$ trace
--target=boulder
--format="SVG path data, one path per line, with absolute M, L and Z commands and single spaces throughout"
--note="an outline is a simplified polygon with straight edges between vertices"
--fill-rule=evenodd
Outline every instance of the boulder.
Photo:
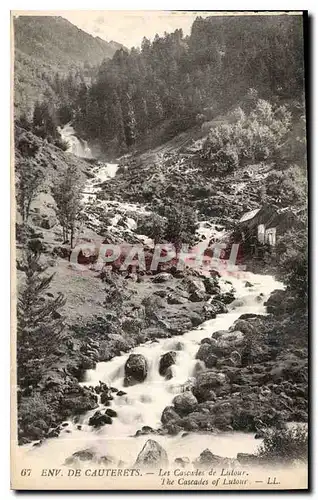
M 190 294 L 189 299 L 192 302 L 202 302 L 206 300 L 206 295 L 205 291 L 197 290 Z
M 220 391 L 222 386 L 227 384 L 227 377 L 222 373 L 218 371 L 210 370 L 198 372 L 195 385 L 193 389 L 193 393 L 199 401 L 204 401 L 208 400 L 211 392 L 218 394 Z
M 164 425 L 171 421 L 179 419 L 179 415 L 176 413 L 175 409 L 171 406 L 167 406 L 163 411 L 162 415 L 161 416 L 161 421 Z
M 32 220 L 33 224 L 44 229 L 49 229 L 53 228 L 56 224 L 57 222 L 57 218 L 51 215 L 43 214 L 35 214 L 32 216 Z
M 253 284 L 248 281 L 247 282 L 246 280 L 245 285 L 246 288 L 250 288 L 254 286 Z
M 184 468 L 190 464 L 190 459 L 187 457 L 177 457 L 175 460 L 175 464 Z
M 202 345 L 203 344 L 216 345 L 217 341 L 213 338 L 207 338 L 209 337 L 202 339 L 200 344 Z
M 168 281 L 172 279 L 172 275 L 170 273 L 164 272 L 162 272 L 158 274 L 153 278 L 153 282 L 156 283 L 163 283 Z
M 250 335 L 254 333 L 254 329 L 251 323 L 246 320 L 238 319 L 229 329 L 230 332 L 239 331 L 243 333 L 246 336 Z
M 105 404 L 108 401 L 112 399 L 111 393 L 107 390 L 107 391 L 102 392 L 100 398 L 100 400 L 101 404 Z
M 175 397 L 172 402 L 176 411 L 179 415 L 186 415 L 191 412 L 192 412 L 197 408 L 198 402 L 196 398 L 193 394 L 193 393 L 189 391 L 186 391 L 176 396 Z
M 224 293 L 220 293 L 215 296 L 214 300 L 220 301 L 221 303 L 226 304 L 230 304 L 235 300 L 235 296 L 233 292 L 226 292 Z
M 112 333 L 108 335 L 108 347 L 111 348 L 115 349 L 117 353 L 117 351 L 121 351 L 125 352 L 129 350 L 134 345 L 130 342 L 120 334 L 114 333 Z
M 237 460 L 240 464 L 245 465 L 254 465 L 259 463 L 259 458 L 257 455 L 245 453 L 238 453 L 237 456 Z
M 82 450 L 74 453 L 69 457 L 65 460 L 64 465 L 68 466 L 77 465 L 81 462 L 86 461 L 91 462 L 95 460 L 96 460 L 96 454 L 93 450 L 87 449 L 86 450 Z
M 225 335 L 229 333 L 228 332 L 227 330 L 220 330 L 213 332 L 212 337 L 212 339 L 218 340 L 219 339 Z
M 147 375 L 148 366 L 146 358 L 141 354 L 130 354 L 130 355 L 126 362 L 125 367 L 125 373 L 124 386 L 130 386 L 144 381 Z
M 190 294 L 192 294 L 196 292 L 201 292 L 205 294 L 205 288 L 203 280 L 193 277 L 189 277 L 185 279 L 185 284 L 187 289 Z
M 188 299 L 184 297 L 178 295 L 174 293 L 172 293 L 168 295 L 167 300 L 168 304 L 172 304 L 172 305 L 176 304 L 177 305 L 182 304 L 186 304 L 188 301 Z
M 218 456 L 213 454 L 209 449 L 205 449 L 195 461 L 194 463 L 196 467 L 202 468 L 214 466 L 232 466 L 232 467 L 238 464 L 239 463 L 235 460 L 225 457 Z
M 157 434 L 157 431 L 152 428 L 153 427 L 147 426 L 143 426 L 141 429 L 137 430 L 136 434 L 134 435 L 137 437 L 142 435 Z
M 213 299 L 215 300 L 211 300 L 210 307 L 211 305 L 214 309 L 216 315 L 221 314 L 227 313 L 228 311 L 226 306 L 222 301 Z
M 167 290 L 162 289 L 154 291 L 154 295 L 156 295 L 162 298 L 166 298 L 168 294 Z M 168 301 L 169 303 L 169 298 Z M 171 301 L 170 303 L 172 303 Z
M 285 312 L 286 304 L 286 294 L 285 290 L 281 290 L 277 289 L 272 292 L 269 298 L 265 304 L 267 308 L 267 312 L 274 314 L 283 313 Z
M 89 419 L 88 425 L 95 427 L 100 427 L 106 424 L 112 424 L 112 419 L 109 415 L 103 414 L 102 415 L 100 411 L 96 411 L 93 416 Z
M 170 366 L 169 366 L 165 372 L 165 378 L 166 380 L 170 380 L 172 379 L 174 375 L 172 367 L 174 365 Z
M 194 311 L 190 311 L 188 314 L 188 316 L 190 320 L 193 327 L 196 327 L 200 325 L 204 320 L 198 313 Z
M 199 360 L 195 363 L 192 374 L 190 374 L 194 377 L 196 377 L 198 373 L 204 371 L 206 367 L 204 362 L 200 360 Z
M 112 417 L 116 417 L 118 416 L 116 411 L 110 408 L 108 408 L 105 412 L 106 416 L 107 414 L 108 416 L 114 418 Z
M 160 375 L 165 376 L 168 368 L 176 362 L 176 352 L 172 351 L 170 351 L 166 353 L 160 358 L 159 367 L 159 371 Z
M 157 468 L 164 467 L 168 466 L 168 457 L 166 452 L 162 446 L 157 442 L 151 439 L 148 439 L 138 456 L 135 463 L 135 467 L 148 468 Z
M 210 303 L 206 303 L 204 307 L 205 320 L 214 319 L 218 314 L 222 314 L 227 312 L 227 308 L 225 304 L 218 300 L 214 300 Z
M 183 313 L 179 315 L 170 316 L 158 322 L 158 324 L 168 330 L 171 334 L 176 335 L 181 334 L 192 328 L 192 323 L 189 317 L 185 316 L 185 314 Z
M 204 362 L 207 368 L 211 368 L 215 366 L 217 362 L 218 358 L 214 353 L 214 346 L 213 346 L 209 343 L 202 343 L 196 355 L 196 359 L 200 360 Z
M 218 281 L 216 277 L 206 277 L 203 282 L 205 287 L 205 291 L 210 295 L 215 295 L 219 293 L 220 292 L 220 288 L 218 284 Z
M 80 467 L 82 466 L 81 462 L 92 462 L 101 464 L 106 465 L 114 464 L 115 461 L 113 457 L 100 456 L 94 451 L 90 449 L 85 449 L 87 450 L 82 450 L 74 453 L 69 457 L 65 460 L 64 465 L 69 466 L 76 467 Z

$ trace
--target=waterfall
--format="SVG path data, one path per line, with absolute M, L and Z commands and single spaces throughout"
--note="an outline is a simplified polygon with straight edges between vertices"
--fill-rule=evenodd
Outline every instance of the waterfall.
M 191 379 L 196 361 L 195 357 L 202 339 L 211 336 L 214 331 L 227 329 L 244 313 L 266 314 L 264 303 L 274 289 L 284 287 L 271 276 L 257 275 L 248 272 L 240 279 L 231 277 L 226 281 L 220 280 L 223 292 L 234 286 L 238 300 L 227 314 L 221 314 L 215 319 L 206 321 L 202 325 L 179 336 L 146 343 L 135 348 L 131 352 L 120 355 L 107 362 L 98 363 L 95 370 L 87 370 L 84 385 L 98 385 L 100 380 L 125 392 L 122 396 L 115 396 L 110 406 L 118 413 L 112 424 L 96 429 L 87 424 L 95 409 L 80 417 L 81 431 L 77 427 L 78 423 L 69 422 L 68 427 L 56 438 L 46 440 L 41 447 L 33 448 L 31 444 L 24 447 L 33 457 L 56 463 L 56 457 L 61 461 L 75 452 L 89 447 L 102 454 L 107 453 L 119 460 L 132 463 L 149 436 L 134 437 L 136 431 L 145 425 L 158 429 L 163 410 Z M 190 433 L 184 437 L 180 435 L 174 436 L 156 435 L 155 439 L 167 450 L 170 460 L 184 455 L 194 459 L 207 447 L 216 454 L 235 458 L 237 452 L 254 453 L 260 441 L 255 439 L 252 434 L 238 432 L 216 433 L 203 434 Z M 131 387 L 124 387 L 124 366 L 130 353 L 140 353 L 147 359 L 148 373 L 144 382 Z M 167 380 L 159 374 L 159 364 L 161 356 L 171 350 L 176 350 L 177 356 L 173 379 Z M 248 288 L 244 287 L 247 280 L 254 286 Z
M 88 146 L 86 141 L 78 138 L 75 134 L 74 128 L 69 123 L 62 127 L 58 127 L 58 131 L 63 139 L 68 145 L 67 151 L 74 154 L 76 156 L 84 158 L 93 158 L 92 152 Z

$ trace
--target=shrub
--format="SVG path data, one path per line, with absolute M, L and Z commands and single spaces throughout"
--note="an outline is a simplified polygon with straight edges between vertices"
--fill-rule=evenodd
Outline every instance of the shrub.
M 191 245 L 194 241 L 194 235 L 195 237 L 197 219 L 195 211 L 190 207 L 181 206 L 177 205 L 173 205 L 165 208 L 165 215 L 167 219 L 167 223 L 165 233 L 165 238 L 169 243 L 173 243 L 178 245 L 181 243 L 185 243 Z
M 145 218 L 138 225 L 138 233 L 145 235 L 153 239 L 155 243 L 160 243 L 164 237 L 165 233 L 166 226 L 166 222 L 165 218 L 153 213 L 152 215 Z
M 306 173 L 302 168 L 297 165 L 294 165 L 283 171 L 274 171 L 266 178 L 266 187 L 267 195 L 271 197 L 276 204 L 284 206 L 301 204 L 300 205 L 306 204 L 307 194 L 307 184 Z
M 302 228 L 294 228 L 286 233 L 279 239 L 276 252 L 278 268 L 277 277 L 283 281 L 287 285 L 287 290 L 291 292 L 297 303 L 297 305 L 306 309 L 308 300 L 308 250 L 307 231 L 305 221 Z
M 54 145 L 63 151 L 67 151 L 69 147 L 69 146 L 68 142 L 60 138 L 56 138 L 54 142 Z
M 236 168 L 242 160 L 246 159 L 259 162 L 264 161 L 274 156 L 280 149 L 282 140 L 284 139 L 291 126 L 291 115 L 284 105 L 275 109 L 270 103 L 262 99 L 258 99 L 254 108 L 247 114 L 239 107 L 232 112 L 229 119 L 230 123 L 221 125 L 211 129 L 208 137 L 203 145 L 202 156 L 205 159 L 211 160 L 210 166 L 214 169 L 217 167 L 222 171 L 228 172 Z
M 262 461 L 274 463 L 272 462 L 291 462 L 295 460 L 306 462 L 308 459 L 308 432 L 305 426 L 298 425 L 289 429 L 285 428 L 281 429 L 282 428 L 271 429 L 266 431 L 264 439 L 258 450 L 258 455 Z
M 222 172 L 229 173 L 234 171 L 239 165 L 239 157 L 237 149 L 234 145 L 227 144 L 224 148 L 220 149 L 216 154 L 211 157 L 211 165 L 217 170 L 221 165 Z

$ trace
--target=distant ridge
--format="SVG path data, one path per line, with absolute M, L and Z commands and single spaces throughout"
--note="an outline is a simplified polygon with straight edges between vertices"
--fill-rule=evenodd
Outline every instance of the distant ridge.
M 107 42 L 99 37 L 95 37 L 87 33 L 60 16 L 20 16 L 14 20 L 15 45 L 16 49 L 28 55 L 41 60 L 45 63 L 62 69 L 71 65 L 88 62 L 91 64 L 98 64 L 105 58 L 111 58 L 117 50 L 123 46 L 115 41 Z
M 98 66 L 105 58 L 111 58 L 122 45 L 114 41 L 108 42 L 99 37 L 95 37 L 87 33 L 60 16 L 20 16 L 14 18 L 13 23 L 14 28 L 15 84 L 15 93 L 14 97 L 15 111 L 18 116 L 23 112 L 28 113 L 36 100 L 41 99 L 45 96 L 53 100 L 55 96 L 51 86 L 51 80 L 57 72 L 65 74 L 74 69 L 85 66 Z

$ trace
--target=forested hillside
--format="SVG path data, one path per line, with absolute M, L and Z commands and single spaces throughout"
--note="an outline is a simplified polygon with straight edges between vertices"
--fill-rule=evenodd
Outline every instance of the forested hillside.
M 133 48 L 129 53 L 123 50 L 117 51 L 112 60 L 103 62 L 99 68 L 97 76 L 91 87 L 81 85 L 71 94 L 76 97 L 72 104 L 75 124 L 80 132 L 88 138 L 99 141 L 105 146 L 117 148 L 122 151 L 143 140 L 152 130 L 163 141 L 194 125 L 213 118 L 237 102 L 251 88 L 255 88 L 261 97 L 279 99 L 300 98 L 303 87 L 303 47 L 301 18 L 293 16 L 252 16 L 244 17 L 211 17 L 204 19 L 198 17 L 193 24 L 190 37 L 184 37 L 181 29 L 160 38 L 157 34 L 152 43 L 144 37 L 140 49 Z
M 115 53 L 112 59 L 102 58 L 113 53 L 117 44 L 111 44 L 91 37 L 61 18 L 33 18 L 33 22 L 20 18 L 16 21 L 16 85 L 15 100 L 17 107 L 25 111 L 30 107 L 30 95 L 41 103 L 56 125 L 72 121 L 77 131 L 88 140 L 99 144 L 106 153 L 122 153 L 145 142 L 150 145 L 159 144 L 173 137 L 178 133 L 213 119 L 219 114 L 227 111 L 248 93 L 250 89 L 257 89 L 258 95 L 273 102 L 303 99 L 303 39 L 302 22 L 300 16 L 283 16 L 219 17 L 197 18 L 193 24 L 190 36 L 184 36 L 181 29 L 166 34 L 162 37 L 155 36 L 153 42 L 144 37 L 140 48 L 133 48 L 129 51 L 121 47 Z M 35 35 L 30 42 L 24 42 L 28 37 L 28 30 L 33 30 Z M 46 64 L 54 66 L 57 71 L 53 74 Z M 66 32 L 66 37 L 59 36 L 62 30 Z M 98 68 L 91 65 L 100 62 Z M 66 65 L 69 71 L 65 73 Z

